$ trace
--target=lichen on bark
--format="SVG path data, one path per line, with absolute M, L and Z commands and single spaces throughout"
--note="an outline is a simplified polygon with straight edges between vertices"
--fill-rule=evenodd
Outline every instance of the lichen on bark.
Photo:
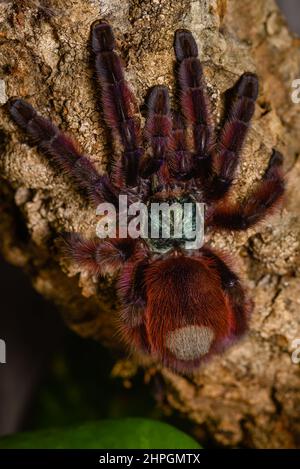
M 252 130 L 247 140 L 235 189 L 235 197 L 243 197 L 263 172 L 273 147 L 280 149 L 284 154 L 288 185 L 284 208 L 264 223 L 242 234 L 220 233 L 211 240 L 217 247 L 234 253 L 243 276 L 256 303 L 248 336 L 223 355 L 215 358 L 191 377 L 178 376 L 156 364 L 135 356 L 115 365 L 114 373 L 129 380 L 139 365 L 145 369 L 145 376 L 159 375 L 164 383 L 161 404 L 166 412 L 177 411 L 194 423 L 195 434 L 222 446 L 275 447 L 298 447 L 300 443 L 300 368 L 291 361 L 292 341 L 300 336 L 299 287 L 300 194 L 297 189 L 300 176 L 299 155 L 300 108 L 291 101 L 291 82 L 298 77 L 300 66 L 299 40 L 291 35 L 273 0 L 242 1 L 227 0 L 109 0 L 26 0 L 0 2 L 0 102 L 1 106 L 0 143 L 1 250 L 6 259 L 27 271 L 36 289 L 43 295 L 57 302 L 68 325 L 83 336 L 95 338 L 110 347 L 122 348 L 115 334 L 114 318 L 118 309 L 113 282 L 109 279 L 98 282 L 64 260 L 56 241 L 61 231 L 78 231 L 89 237 L 94 234 L 96 220 L 94 210 L 76 193 L 67 178 L 56 171 L 36 149 L 28 146 L 23 134 L 12 124 L 4 103 L 10 96 L 20 96 L 27 99 L 43 114 L 74 135 L 100 171 L 105 171 L 111 147 L 98 107 L 88 44 L 91 23 L 100 16 L 112 22 L 126 67 L 126 73 L 141 105 L 150 86 L 159 83 L 168 85 L 175 99 L 172 46 L 174 30 L 181 26 L 192 30 L 198 43 L 216 119 L 221 117 L 225 92 L 244 71 L 256 71 L 260 79 L 261 89 Z

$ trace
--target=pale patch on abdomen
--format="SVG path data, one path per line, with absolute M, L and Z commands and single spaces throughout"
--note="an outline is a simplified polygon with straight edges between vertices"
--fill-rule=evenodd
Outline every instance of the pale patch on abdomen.
M 184 360 L 194 360 L 208 353 L 214 337 L 214 332 L 210 327 L 193 325 L 183 327 L 169 333 L 166 339 L 166 346 L 177 359 Z

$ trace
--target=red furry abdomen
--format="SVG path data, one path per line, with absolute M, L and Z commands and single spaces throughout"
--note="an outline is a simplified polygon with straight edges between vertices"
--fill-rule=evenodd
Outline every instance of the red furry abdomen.
M 232 328 L 232 314 L 229 303 L 221 288 L 220 278 L 211 261 L 206 259 L 195 259 L 190 257 L 181 256 L 155 262 L 150 266 L 146 273 L 147 308 L 145 321 L 148 338 L 150 344 L 151 352 L 160 357 L 166 365 L 178 369 L 196 366 L 219 348 L 221 343 L 230 336 Z

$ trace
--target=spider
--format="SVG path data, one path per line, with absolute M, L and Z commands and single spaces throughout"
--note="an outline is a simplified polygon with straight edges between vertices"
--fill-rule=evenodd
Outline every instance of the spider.
M 105 20 L 98 20 L 91 26 L 91 42 L 104 119 L 111 132 L 114 148 L 110 174 L 99 175 L 92 163 L 64 133 L 48 120 L 42 117 L 23 99 L 11 98 L 9 105 L 10 113 L 16 123 L 27 133 L 56 166 L 72 178 L 76 187 L 94 204 L 109 202 L 118 208 L 118 195 L 127 195 L 129 203 L 140 201 L 182 201 L 191 200 L 205 203 L 205 228 L 211 230 L 245 230 L 259 222 L 274 209 L 284 193 L 284 180 L 282 174 L 282 155 L 274 149 L 263 175 L 248 197 L 241 201 L 233 202 L 228 198 L 258 96 L 258 77 L 252 73 L 245 72 L 233 87 L 221 130 L 217 133 L 213 124 L 207 90 L 195 40 L 189 30 L 176 30 L 174 42 L 179 93 L 179 102 L 177 110 L 171 110 L 168 89 L 164 86 L 154 86 L 149 94 L 146 119 L 143 133 L 134 96 L 125 78 L 111 26 Z M 113 274 L 117 276 L 117 289 L 122 305 L 119 315 L 119 323 L 123 339 L 131 348 L 153 356 L 165 366 L 180 373 L 189 373 L 213 355 L 221 352 L 240 338 L 247 330 L 252 304 L 239 277 L 232 267 L 227 254 L 217 252 L 207 243 L 197 250 L 186 250 L 182 240 L 170 239 L 156 243 L 153 239 L 111 238 L 86 240 L 78 233 L 69 233 L 66 237 L 67 253 L 80 267 L 95 275 Z

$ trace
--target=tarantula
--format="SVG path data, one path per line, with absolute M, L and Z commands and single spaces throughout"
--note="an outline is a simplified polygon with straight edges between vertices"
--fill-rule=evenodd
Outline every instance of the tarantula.
M 49 121 L 38 115 L 31 105 L 20 99 L 10 99 L 10 112 L 14 120 L 35 142 L 40 150 L 50 157 L 59 168 L 73 178 L 75 185 L 94 205 L 107 201 L 118 207 L 118 195 L 126 194 L 130 203 L 137 201 L 174 201 L 194 200 L 206 203 L 205 226 L 211 230 L 245 230 L 262 220 L 277 204 L 284 192 L 281 154 L 274 150 L 262 178 L 243 201 L 232 203 L 228 197 L 258 96 L 258 80 L 256 74 L 244 73 L 233 88 L 223 127 L 217 135 L 213 125 L 208 95 L 196 43 L 190 31 L 182 29 L 176 31 L 174 45 L 180 95 L 178 110 L 171 111 L 167 87 L 155 86 L 149 94 L 145 126 L 143 134 L 134 97 L 125 78 L 121 61 L 115 49 L 115 40 L 111 26 L 101 19 L 93 24 L 91 30 L 91 42 L 104 119 L 112 135 L 114 150 L 110 174 L 100 175 L 91 162 L 68 137 Z M 96 275 L 111 273 L 118 274 L 117 288 L 122 304 L 119 319 L 123 338 L 131 347 L 155 356 L 166 366 L 179 372 L 189 372 L 215 353 L 219 353 L 245 333 L 252 305 L 237 274 L 228 263 L 226 255 L 215 252 L 207 243 L 197 250 L 186 251 L 182 240 L 170 239 L 157 245 L 152 239 L 119 238 L 85 240 L 81 235 L 74 233 L 67 236 L 67 252 L 78 265 Z

